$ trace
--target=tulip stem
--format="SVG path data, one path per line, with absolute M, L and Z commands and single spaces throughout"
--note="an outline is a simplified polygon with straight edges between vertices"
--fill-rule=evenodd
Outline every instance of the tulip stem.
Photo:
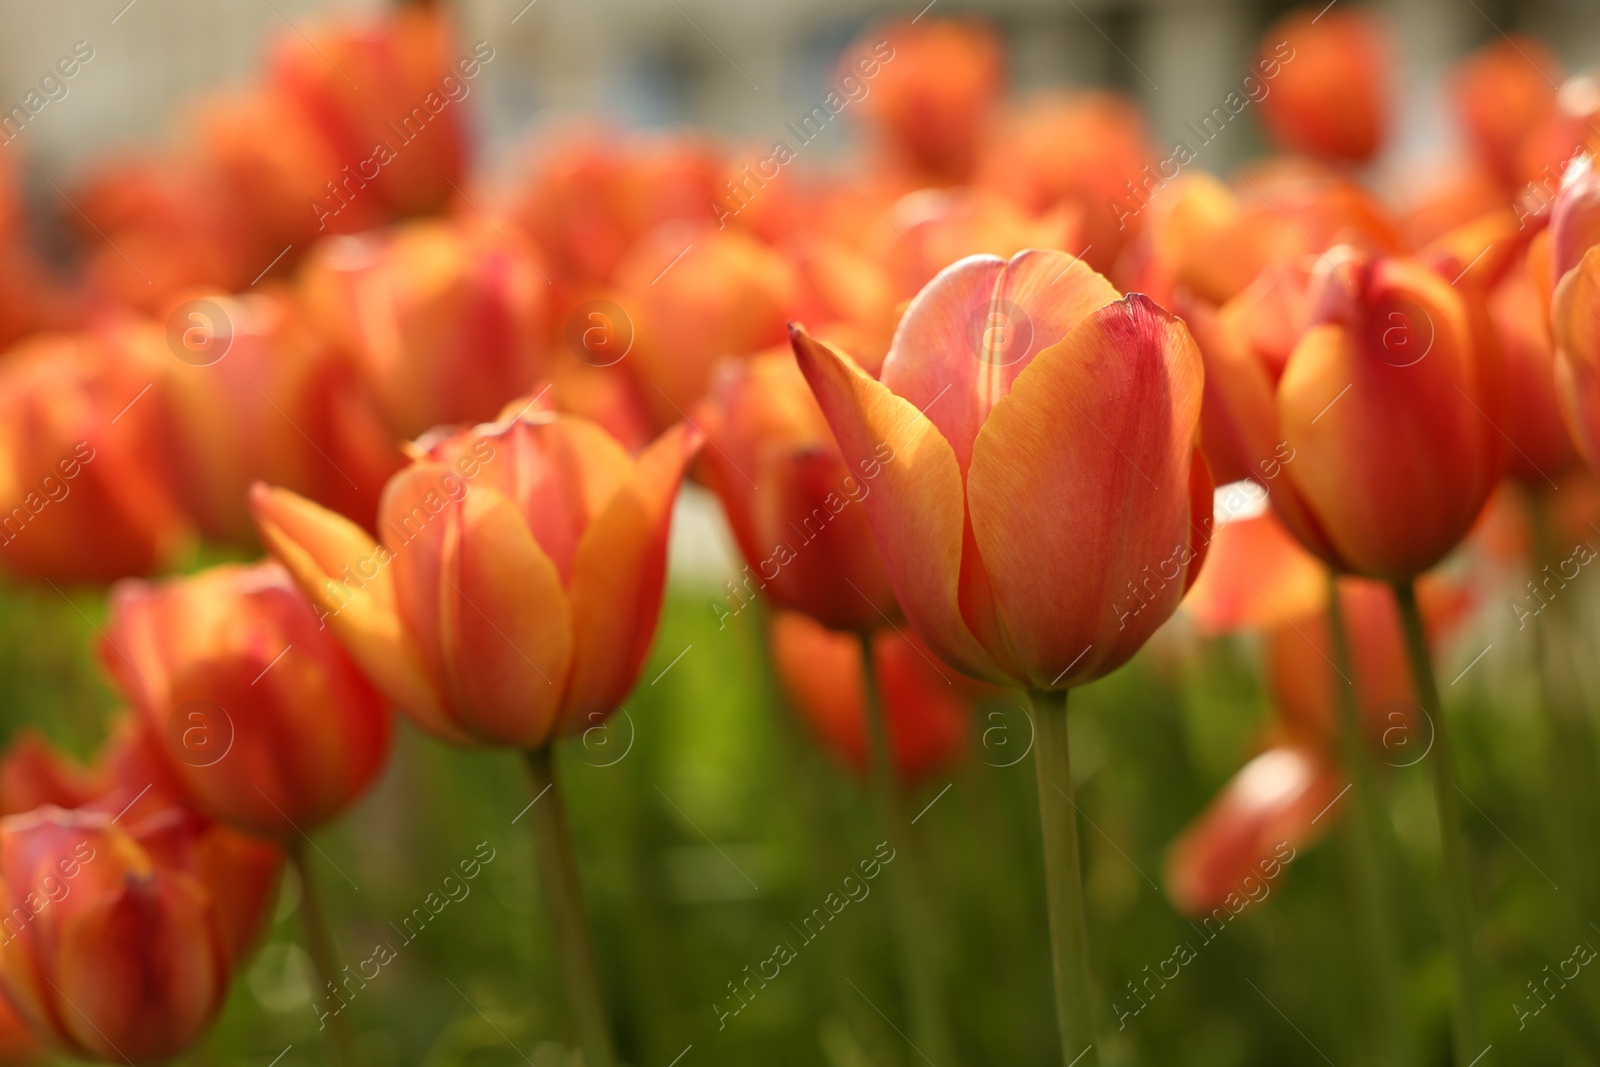
M 586 1067 L 615 1067 L 616 1057 L 607 1021 L 581 889 L 574 846 L 553 759 L 553 746 L 547 745 L 524 753 L 535 797 L 529 811 L 533 831 L 537 863 L 550 916 L 561 974 L 583 1047 Z
M 306 947 L 322 985 L 323 995 L 333 994 L 337 998 L 339 970 L 335 945 L 323 900 L 307 854 L 308 839 L 302 835 L 288 850 L 300 882 L 301 898 L 299 907 Z M 328 1023 L 337 1061 L 344 1067 L 353 1067 L 358 1061 L 353 1030 L 349 1019 L 344 1016 L 343 1000 L 338 1010 L 317 1014 Z
M 1035 718 L 1035 762 L 1039 799 L 1057 1016 L 1062 1041 L 1063 1063 L 1079 1067 L 1097 1067 L 1099 1060 L 1097 1033 L 1090 976 L 1090 963 L 1074 788 L 1070 764 L 1067 717 L 1067 692 L 1052 693 L 1035 691 L 1030 694 Z
M 1328 620 L 1338 677 L 1334 679 L 1343 762 L 1351 777 L 1350 812 L 1343 831 L 1350 859 L 1349 872 L 1356 923 L 1364 951 L 1385 1062 L 1397 1066 L 1411 1062 L 1395 946 L 1396 942 L 1381 859 L 1386 853 L 1380 819 L 1381 808 L 1359 705 L 1347 627 L 1338 592 L 1337 574 L 1328 571 Z
M 1437 683 L 1412 582 L 1404 580 L 1393 585 L 1400 611 L 1413 680 L 1422 706 L 1433 727 L 1433 745 L 1430 758 L 1440 836 L 1444 889 L 1443 914 L 1447 945 L 1453 961 L 1457 987 L 1453 1005 L 1453 1034 L 1457 1063 L 1469 1063 L 1483 1052 L 1475 958 L 1471 895 L 1456 773 Z
M 929 882 L 895 774 L 870 632 L 859 634 L 862 655 L 865 715 L 872 760 L 872 777 L 881 831 L 904 853 L 903 867 L 889 873 L 890 891 L 893 901 L 893 926 L 914 1043 L 924 1057 L 939 1065 L 954 1064 L 954 1051 L 945 1013 L 941 1010 L 938 975 L 935 954 L 934 926 L 924 889 Z

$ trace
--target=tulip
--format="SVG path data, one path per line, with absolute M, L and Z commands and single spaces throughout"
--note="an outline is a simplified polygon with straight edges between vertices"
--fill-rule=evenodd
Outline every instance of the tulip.
M 409 439 L 439 424 L 488 420 L 512 397 L 527 391 L 541 375 L 545 357 L 543 337 L 548 329 L 545 279 L 525 254 L 487 224 L 428 221 L 405 222 L 388 233 L 334 238 L 317 247 L 301 276 L 301 294 L 312 324 L 330 337 L 371 387 L 394 435 Z
M 743 587 L 733 589 L 742 608 L 745 592 L 759 589 L 780 606 L 806 612 L 831 628 L 861 632 L 878 628 L 899 610 L 874 543 L 863 504 L 873 491 L 886 457 L 875 456 L 858 468 L 847 464 L 791 355 L 771 354 L 745 360 L 730 360 L 719 370 L 701 425 L 711 446 L 702 456 L 709 482 L 720 498 L 748 566 Z
M 304 843 L 308 832 L 332 820 L 365 791 L 385 763 L 393 728 L 381 697 L 357 669 L 280 565 L 272 562 L 250 566 L 227 565 L 158 586 L 126 582 L 113 589 L 111 617 L 102 651 L 102 662 L 138 710 L 149 736 L 165 739 L 166 771 L 181 780 L 192 802 L 215 817 L 286 844 L 299 872 L 308 949 L 324 983 L 333 983 L 339 971 Z M 229 839 L 210 839 L 202 849 L 184 834 L 168 842 L 163 845 L 225 880 L 244 865 L 243 880 L 253 886 L 248 855 L 237 857 Z M 252 909 L 230 910 L 223 918 L 227 948 L 236 952 Z M 342 1061 L 350 1062 L 351 1035 L 337 1014 L 333 1033 Z
M 1071 248 L 1097 270 L 1109 271 L 1126 244 L 1140 232 L 1142 217 L 1116 208 L 1130 197 L 1159 184 L 1159 162 L 1143 112 L 1130 100 L 1114 92 L 1042 93 L 1008 110 L 997 120 L 993 134 L 987 139 L 975 184 L 998 190 L 1035 216 L 1066 203 L 1081 211 L 1084 245 Z
M 1064 696 L 1049 696 L 1104 674 L 1127 660 L 1172 611 L 1197 570 L 1211 508 L 1212 484 L 1196 448 L 1202 386 L 1201 358 L 1184 325 L 1143 295 L 1123 296 L 1082 261 L 1058 252 L 1027 251 L 1008 260 L 974 255 L 942 271 L 907 308 L 878 381 L 864 373 L 848 356 L 794 327 L 794 351 L 849 464 L 857 465 L 890 449 L 875 491 L 863 501 L 893 589 L 919 636 L 945 660 L 979 677 L 1026 686 L 1036 694 L 1039 783 L 1062 1046 L 1068 1062 L 1094 1040 L 1075 822 L 1067 763 Z
M 707 391 L 715 365 L 725 356 L 747 356 L 783 343 L 785 324 L 799 293 L 794 268 L 782 254 L 735 228 L 719 231 L 686 224 L 665 225 L 642 239 L 618 269 L 618 302 L 631 319 L 637 340 L 625 364 L 640 383 L 640 391 L 660 428 L 682 419 Z
M 1183 324 L 1139 294 L 1124 298 L 1090 268 L 1063 253 L 1026 251 L 1009 260 L 972 256 L 944 270 L 908 307 L 879 382 L 864 374 L 846 355 L 795 328 L 794 351 L 850 465 L 883 460 L 883 476 L 864 504 L 893 587 L 909 620 L 940 657 L 976 676 L 1051 691 L 1082 684 L 1123 664 L 1173 610 L 1196 570 L 1192 548 L 1211 507 L 1210 484 L 1194 449 L 1201 385 L 1200 357 Z M 1085 501 L 1104 501 L 1120 520 L 1110 524 Z M 1045 418 L 1065 425 L 1044 434 Z
M 1306 845 L 1319 835 L 1315 823 L 1342 790 L 1337 773 L 1318 749 L 1282 744 L 1263 751 L 1238 772 L 1215 801 L 1169 848 L 1165 880 L 1174 908 L 1194 918 L 1210 913 L 1224 924 L 1240 909 L 1234 905 L 1251 894 L 1251 886 L 1269 882 Z M 1229 910 L 1219 917 L 1215 912 L 1225 907 Z
M 675 220 L 709 221 L 734 212 L 744 198 L 729 199 L 724 151 L 707 137 L 687 134 L 651 134 L 586 123 L 561 126 L 542 135 L 534 147 L 534 158 L 511 206 L 512 219 L 550 257 L 552 278 L 559 290 L 556 307 L 571 307 L 614 281 L 619 267 L 640 238 L 663 223 Z M 745 192 L 762 199 L 767 193 L 752 184 Z
M 255 541 L 245 498 L 253 481 L 265 479 L 290 487 L 373 528 L 381 486 L 405 461 L 365 387 L 280 290 L 234 296 L 196 291 L 169 311 L 164 329 L 150 321 L 131 319 L 114 326 L 113 337 L 155 384 L 149 402 L 161 413 L 172 478 L 185 508 L 208 538 L 233 545 Z
M 20 1017 L 67 1055 L 104 1062 L 142 1063 L 168 1060 L 184 1052 L 198 1040 L 224 1002 L 229 976 L 229 960 L 212 895 L 199 880 L 179 869 L 164 866 L 107 815 L 48 808 L 0 820 L 0 873 L 3 877 L 6 936 L 0 940 L 0 981 Z
M 173 769 L 202 808 L 235 826 L 280 841 L 289 841 L 336 818 L 368 788 L 385 763 L 393 729 L 383 700 L 352 662 L 280 565 L 270 562 L 251 566 L 226 565 L 166 583 L 122 582 L 114 590 L 101 661 L 157 736 L 167 737 Z
M 653 634 L 662 594 L 668 525 L 683 467 L 698 446 L 698 437 L 682 425 L 663 435 L 635 461 L 596 425 L 572 416 L 512 413 L 525 404 L 512 404 L 504 421 L 419 441 L 416 461 L 388 482 L 380 514 L 381 546 L 352 523 L 287 491 L 257 486 L 251 502 L 262 536 L 385 696 L 425 729 L 448 740 L 537 748 L 591 725 L 590 713 L 610 714 L 633 686 Z
M 1260 361 L 1227 346 L 1226 332 L 1199 335 L 1208 346 L 1208 366 L 1233 376 L 1217 397 L 1227 407 L 1218 417 L 1232 428 L 1243 460 L 1256 465 L 1280 463 L 1284 474 L 1273 487 L 1274 507 L 1303 544 L 1339 571 L 1406 582 L 1437 562 L 1458 543 L 1480 511 L 1500 472 L 1500 437 L 1492 422 L 1500 404 L 1492 395 L 1493 367 L 1475 342 L 1463 299 L 1438 275 L 1415 260 L 1377 256 L 1341 248 L 1320 260 L 1307 297 L 1311 324 L 1295 346 L 1276 381 Z
M 582 731 L 615 710 L 637 679 L 660 612 L 672 504 L 685 466 L 698 446 L 699 436 L 682 424 L 663 435 L 636 460 L 596 425 L 576 417 L 525 412 L 533 401 L 510 405 L 502 422 L 437 435 L 416 444 L 416 461 L 389 481 L 379 519 L 387 543 L 379 545 L 352 523 L 287 491 L 257 486 L 251 500 L 263 539 L 324 611 L 334 631 L 387 697 L 426 729 L 455 742 L 483 742 L 523 747 L 538 796 L 557 785 L 548 746 L 555 737 Z M 558 792 L 530 809 L 566 984 L 589 1062 L 605 1067 L 615 1062 L 595 975 L 564 806 Z
M 190 550 L 194 536 L 164 476 L 156 406 L 141 395 L 151 382 L 121 360 L 101 338 L 85 334 L 39 336 L 14 349 L 0 365 L 0 566 L 17 577 L 70 582 L 107 582 L 123 576 L 146 574 L 173 564 Z
M 994 32 L 979 22 L 932 18 L 925 23 L 897 22 L 864 31 L 842 54 L 838 69 L 839 85 L 848 92 L 853 84 L 866 87 L 855 106 L 896 163 L 908 170 L 919 184 L 961 183 L 972 175 L 986 121 L 1002 90 L 1005 78 L 1003 50 Z
M 415 4 L 395 11 L 382 21 L 314 27 L 309 35 L 285 36 L 269 60 L 269 85 L 294 103 L 331 149 L 341 169 L 323 176 L 324 193 L 312 210 L 320 224 L 369 198 L 380 204 L 388 218 L 435 211 L 451 193 L 453 183 L 462 177 L 468 145 L 465 100 L 481 64 L 494 60 L 494 50 L 482 43 L 465 56 L 453 38 L 446 12 Z
M 961 755 L 974 700 L 985 688 L 965 681 L 954 687 L 913 636 L 884 626 L 871 635 L 878 695 L 885 713 L 888 745 L 898 779 L 908 782 L 921 780 L 952 765 Z M 781 612 L 773 621 L 771 640 L 776 670 L 787 696 L 820 741 L 855 771 L 866 773 L 870 758 L 862 651 L 853 637 L 830 629 L 797 612 Z
M 1341 9 L 1313 14 L 1309 7 L 1287 16 L 1264 33 L 1258 55 L 1258 66 L 1269 90 L 1259 100 L 1263 122 L 1270 136 L 1286 149 L 1336 161 L 1365 162 L 1379 151 L 1390 127 L 1391 56 L 1382 24 L 1365 12 Z
M 1148 233 L 1153 253 L 1174 284 L 1189 287 L 1200 298 L 1219 305 L 1233 299 L 1264 271 L 1294 265 L 1310 253 L 1342 243 L 1391 252 L 1402 246 L 1396 225 L 1378 200 L 1354 183 L 1311 165 L 1279 165 L 1244 176 L 1238 195 L 1216 179 L 1201 173 L 1187 175 L 1158 191 L 1149 203 Z
M 1456 111 L 1478 156 L 1505 188 L 1514 188 L 1521 180 L 1523 147 L 1529 136 L 1556 112 L 1557 87 L 1562 77 L 1561 64 L 1540 41 L 1522 35 L 1502 37 L 1479 49 L 1459 65 L 1451 81 Z
M 1207 564 L 1181 603 L 1185 613 L 1193 618 L 1200 633 L 1209 636 L 1245 631 L 1269 630 L 1286 618 L 1297 621 L 1321 611 L 1326 597 L 1326 577 L 1322 564 L 1305 551 L 1270 510 L 1251 517 L 1220 524 L 1207 547 Z
M 206 885 L 217 909 L 229 961 L 237 967 L 257 941 L 270 918 L 284 851 L 275 843 L 241 831 L 202 812 L 175 771 L 167 741 L 153 733 L 144 717 L 130 713 L 119 720 L 96 762 L 95 772 L 106 780 L 102 791 L 79 809 L 110 815 L 161 863 L 185 870 Z

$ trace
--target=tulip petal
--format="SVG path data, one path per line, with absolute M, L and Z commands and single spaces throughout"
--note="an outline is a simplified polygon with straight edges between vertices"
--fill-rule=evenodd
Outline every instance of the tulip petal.
M 1244 880 L 1293 860 L 1298 846 L 1308 843 L 1334 820 L 1314 825 L 1336 797 L 1340 788 L 1336 774 L 1312 750 L 1288 746 L 1270 749 L 1255 758 L 1234 777 L 1203 815 L 1175 841 L 1169 852 L 1165 878 L 1169 897 L 1182 914 L 1197 916 L 1225 904 L 1230 897 L 1242 897 Z
M 1144 296 L 1136 293 L 1087 317 L 1063 341 L 1040 354 L 988 417 L 974 448 L 967 490 L 972 527 L 991 579 L 999 613 L 1032 686 L 1045 689 L 1087 681 L 1123 663 L 1174 610 L 1185 586 L 1181 577 L 1207 531 L 1190 528 L 1191 461 L 1202 393 L 1202 363 L 1185 325 Z
M 437 494 L 446 469 L 432 463 L 417 463 L 394 478 L 384 493 L 383 524 L 393 531 L 403 515 L 410 541 L 395 548 L 392 563 L 397 600 L 406 626 L 445 693 L 454 728 L 478 740 L 523 747 L 542 745 L 549 737 L 571 662 L 572 625 L 566 592 L 553 561 L 534 538 L 516 505 L 488 484 L 473 485 L 455 502 Z
M 589 716 L 614 712 L 634 683 L 656 632 L 665 578 L 667 547 L 673 509 L 685 467 L 699 449 L 702 439 L 698 431 L 681 423 L 668 430 L 637 458 L 632 474 L 586 530 L 577 548 L 571 586 L 574 639 L 573 666 L 565 703 L 565 729 L 578 731 L 591 723 Z
M 970 673 L 999 682 L 1008 675 L 974 635 L 962 613 L 960 599 L 965 512 L 961 471 L 953 448 L 934 423 L 909 402 L 867 375 L 846 356 L 794 326 L 791 335 L 798 362 L 832 427 L 845 460 L 855 469 L 881 464 L 879 481 L 864 503 L 884 563 L 905 614 L 922 637 L 944 659 Z
M 1574 439 L 1591 465 L 1600 462 L 1600 244 L 1584 254 L 1578 264 L 1564 276 L 1556 287 L 1552 310 L 1552 324 L 1557 350 L 1557 379 L 1563 412 Z
M 264 545 L 283 563 L 304 593 L 326 613 L 325 619 L 356 662 L 387 699 L 432 732 L 458 742 L 467 739 L 445 719 L 435 685 L 424 670 L 417 650 L 397 615 L 394 577 L 388 565 L 391 555 L 354 522 L 288 491 L 257 484 L 251 490 L 251 508 Z M 364 577 L 366 568 L 375 571 L 371 578 Z M 359 575 L 353 580 L 345 576 L 353 571 Z
M 953 448 L 962 472 L 968 467 L 977 435 L 989 412 L 1032 360 L 1063 337 L 1088 314 L 1121 296 L 1108 282 L 1079 259 L 1064 253 L 1029 249 L 1007 260 L 988 255 L 968 256 L 942 271 L 909 304 L 883 366 L 881 380 L 890 390 L 924 412 Z

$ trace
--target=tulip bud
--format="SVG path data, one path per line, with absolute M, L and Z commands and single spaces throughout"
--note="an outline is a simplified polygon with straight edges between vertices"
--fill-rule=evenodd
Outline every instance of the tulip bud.
M 978 22 L 933 18 L 919 25 L 903 21 L 868 29 L 842 54 L 838 70 L 841 87 L 862 86 L 850 99 L 896 162 L 917 176 L 917 184 L 964 183 L 972 174 L 986 120 L 1004 86 L 1004 51 L 992 30 Z
M 1459 65 L 1452 79 L 1452 92 L 1457 113 L 1480 160 L 1506 188 L 1519 184 L 1524 143 L 1556 110 L 1557 88 L 1562 76 L 1560 63 L 1536 38 L 1504 36 L 1475 51 Z
M 151 383 L 95 336 L 76 334 L 39 336 L 10 353 L 0 366 L 0 566 L 15 576 L 69 582 L 104 582 L 128 575 L 143 575 L 170 565 L 190 549 L 194 537 L 165 478 L 156 405 L 144 393 Z
M 330 239 L 315 250 L 302 275 L 301 293 L 312 323 L 336 342 L 371 387 L 395 436 L 411 438 L 437 425 L 490 419 L 510 398 L 528 390 L 543 372 L 547 308 L 546 282 L 522 251 L 486 225 L 429 220 L 405 223 L 388 232 Z
M 764 594 L 777 604 L 804 611 L 832 628 L 861 631 L 875 629 L 900 613 L 876 548 L 862 504 L 872 491 L 883 464 L 876 456 L 858 470 L 846 465 L 823 416 L 789 352 L 725 362 L 715 381 L 702 426 L 712 447 L 702 455 L 710 484 L 718 494 L 749 567 Z
M 1499 478 L 1503 456 L 1494 418 L 1499 409 L 1492 356 L 1477 343 L 1463 300 L 1447 281 L 1418 261 L 1370 255 L 1345 247 L 1322 257 L 1307 296 L 1311 325 L 1297 343 L 1276 383 L 1260 369 L 1243 386 L 1215 393 L 1251 463 L 1280 463 L 1283 474 L 1272 486 L 1271 499 L 1280 516 L 1307 548 L 1341 571 L 1393 581 L 1414 577 L 1437 562 L 1464 536 Z
M 226 565 L 158 585 L 127 581 L 114 589 L 101 660 L 156 736 L 166 740 L 170 765 L 201 807 L 218 818 L 262 836 L 285 841 L 331 821 L 364 792 L 384 764 L 393 728 L 381 697 L 363 677 L 279 564 L 266 563 L 250 566 Z
M 1184 325 L 1141 294 L 1125 298 L 1083 262 L 1060 253 L 1025 251 L 1009 260 L 972 256 L 942 271 L 907 309 L 878 382 L 847 356 L 794 328 L 795 354 L 850 465 L 878 459 L 884 470 L 864 504 L 887 572 L 908 619 L 940 657 L 978 677 L 1016 682 L 1041 690 L 1067 688 L 1100 676 L 1126 661 L 1171 613 L 1197 571 L 1210 517 L 1212 486 L 1195 447 L 1202 387 L 1201 359 Z
M 707 391 L 715 365 L 726 356 L 746 356 L 782 344 L 789 312 L 799 296 L 794 269 L 783 255 L 740 230 L 702 230 L 686 224 L 665 225 L 642 239 L 618 270 L 618 300 L 633 322 L 637 340 L 626 364 L 640 381 L 640 390 L 661 428 L 681 419 Z
M 682 425 L 663 435 L 635 460 L 598 426 L 572 416 L 517 413 L 531 404 L 514 401 L 502 422 L 419 440 L 416 462 L 392 478 L 384 492 L 377 544 L 355 525 L 287 491 L 256 486 L 251 503 L 263 539 L 325 613 L 327 623 L 385 695 L 426 729 L 453 741 L 536 747 L 614 711 L 636 680 L 654 633 L 661 602 L 670 514 L 684 467 L 698 446 L 698 436 Z
M 962 753 L 973 704 L 988 687 L 946 675 L 913 636 L 883 627 L 872 635 L 874 663 L 892 763 L 901 780 L 914 781 L 952 765 Z M 776 672 L 792 705 L 822 743 L 860 774 L 868 770 L 869 753 L 861 646 L 857 636 L 834 631 L 798 613 L 782 612 L 774 618 L 770 635 Z
M 1291 14 L 1264 32 L 1255 65 L 1269 89 L 1259 100 L 1264 124 L 1271 138 L 1289 150 L 1337 161 L 1365 162 L 1380 150 L 1391 123 L 1391 55 L 1383 26 L 1369 14 L 1353 10 L 1324 11 L 1314 16 L 1308 8 Z
M 309 34 L 286 35 L 269 60 L 269 85 L 296 105 L 334 151 L 340 170 L 324 176 L 323 207 L 334 214 L 372 199 L 382 206 L 381 216 L 396 217 L 435 211 L 452 192 L 452 183 L 462 178 L 467 150 L 468 115 L 465 104 L 472 82 L 457 76 L 470 68 L 476 73 L 495 53 L 481 42 L 468 58 L 454 40 L 445 11 L 414 4 L 394 11 L 380 22 L 313 27 Z
M 297 306 L 278 292 L 235 296 L 197 292 L 170 309 L 164 331 L 154 323 L 135 320 L 120 323 L 113 334 L 156 385 L 150 399 L 163 421 L 173 479 L 186 509 L 209 538 L 235 545 L 254 542 L 245 497 L 254 480 L 272 479 L 372 527 L 382 482 L 405 462 L 370 395 L 320 335 L 309 328 Z
M 69 813 L 50 807 L 0 820 L 0 867 L 4 912 L 0 935 L 0 983 L 20 1016 L 67 1055 L 105 1062 L 144 1063 L 172 1059 L 196 1043 L 223 1003 L 229 978 L 229 960 L 211 893 L 192 875 L 157 863 L 149 852 L 102 813 Z
M 976 184 L 997 190 L 1035 216 L 1063 205 L 1082 204 L 1083 244 L 1065 249 L 1078 254 L 1098 271 L 1109 271 L 1126 244 L 1141 232 L 1144 217 L 1140 206 L 1171 172 L 1171 159 L 1158 159 L 1144 113 L 1135 102 L 1120 94 L 1102 91 L 1047 93 L 1006 108 L 986 142 Z

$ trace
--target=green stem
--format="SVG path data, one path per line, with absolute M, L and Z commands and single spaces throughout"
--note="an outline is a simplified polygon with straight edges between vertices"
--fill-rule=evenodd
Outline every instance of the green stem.
M 576 857 L 561 790 L 557 782 L 552 745 L 526 751 L 525 758 L 536 800 L 528 811 L 533 829 L 536 859 L 550 916 L 561 975 L 583 1047 L 586 1067 L 615 1067 L 617 1061 L 604 1008 L 578 874 Z
M 1328 621 L 1338 677 L 1334 678 L 1343 764 L 1351 777 L 1350 812 L 1342 831 L 1350 861 L 1348 867 L 1356 922 L 1367 963 L 1366 970 L 1385 1063 L 1395 1065 L 1411 1063 L 1409 1038 L 1405 1026 L 1393 923 L 1388 904 L 1390 899 L 1380 858 L 1386 854 L 1380 820 L 1381 809 L 1355 685 L 1348 633 L 1339 596 L 1337 575 L 1328 571 Z
M 1035 761 L 1040 808 L 1057 1015 L 1062 1043 L 1063 1063 L 1080 1067 L 1098 1067 L 1099 1053 L 1090 975 L 1090 963 L 1076 809 L 1069 754 L 1066 691 L 1054 693 L 1031 692 L 1035 723 Z
M 1453 1005 L 1453 1034 L 1457 1063 L 1467 1064 L 1483 1052 L 1474 943 L 1471 895 L 1456 773 L 1439 692 L 1412 582 L 1396 582 L 1393 587 L 1401 616 L 1413 680 L 1423 708 L 1433 727 L 1433 747 L 1430 760 L 1441 842 L 1443 889 L 1443 914 L 1447 944 L 1454 966 L 1457 987 Z
M 322 898 L 307 855 L 307 840 L 302 836 L 288 850 L 300 882 L 301 896 L 299 908 L 306 947 L 322 985 L 321 992 L 325 997 L 329 990 L 338 990 L 337 954 Z M 345 1067 L 353 1067 L 358 1061 L 354 1036 L 350 1021 L 344 1014 L 342 998 L 340 1010 L 321 1015 L 328 1023 L 337 1062 Z
M 897 842 L 905 861 L 890 873 L 890 891 L 894 904 L 894 929 L 914 1043 L 924 1057 L 940 1065 L 956 1063 L 946 1014 L 941 1009 L 933 924 L 925 891 L 928 880 L 895 774 L 869 632 L 859 634 L 863 666 L 865 714 L 872 759 L 872 777 L 880 824 L 889 841 Z

